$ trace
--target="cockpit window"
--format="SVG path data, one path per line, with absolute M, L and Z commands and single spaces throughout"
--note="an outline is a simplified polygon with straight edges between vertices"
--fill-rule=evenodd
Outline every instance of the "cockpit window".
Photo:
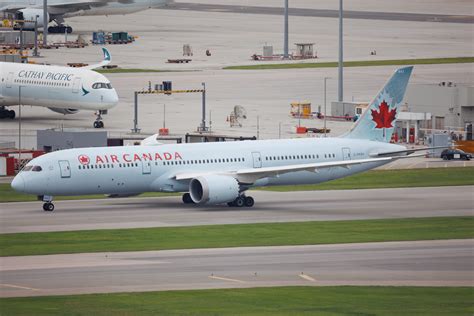
M 29 171 L 34 167 L 30 165 L 29 166 L 25 166 L 22 170 L 23 171 Z
M 94 89 L 112 89 L 112 85 L 109 83 L 107 83 L 97 82 L 92 85 L 93 90 Z
M 43 170 L 42 169 L 40 166 L 33 166 L 33 168 L 31 170 L 35 172 L 39 172 Z

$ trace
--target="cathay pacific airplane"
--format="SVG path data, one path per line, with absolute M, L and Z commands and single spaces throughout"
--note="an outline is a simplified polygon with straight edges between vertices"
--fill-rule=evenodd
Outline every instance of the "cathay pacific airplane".
M 58 26 L 52 26 L 48 28 L 48 32 L 53 33 L 72 33 L 72 27 L 64 25 L 64 18 L 79 16 L 102 15 L 120 15 L 132 13 L 152 8 L 158 8 L 172 2 L 172 0 L 48 0 L 48 21 L 55 21 Z M 23 29 L 34 29 L 34 22 L 36 18 L 38 27 L 42 28 L 45 24 L 43 20 L 43 0 L 0 0 L 0 12 L 8 12 L 15 13 L 19 19 L 30 21 L 25 23 Z
M 107 78 L 93 69 L 106 65 L 111 62 L 111 57 L 107 49 L 103 48 L 104 60 L 97 64 L 79 68 L 56 66 L 0 62 L 0 118 L 15 118 L 15 111 L 5 109 L 9 106 L 18 105 L 44 106 L 55 112 L 65 114 L 73 114 L 81 110 L 96 111 L 97 118 L 94 123 L 94 127 L 99 128 L 105 127 L 101 115 L 118 103 L 118 95 Z
M 318 138 L 210 143 L 145 145 L 137 146 L 69 149 L 46 154 L 30 161 L 10 184 L 16 191 L 38 195 L 44 201 L 43 210 L 48 211 L 55 209 L 52 200 L 54 195 L 71 195 L 106 194 L 114 196 L 127 196 L 148 192 L 184 192 L 182 199 L 185 204 L 225 204 L 238 207 L 254 205 L 254 199 L 245 193 L 251 187 L 303 184 L 313 184 L 344 177 L 375 168 L 400 158 L 406 157 L 415 151 L 402 146 L 389 143 L 413 66 L 398 69 L 372 102 L 366 111 L 347 134 L 338 138 Z

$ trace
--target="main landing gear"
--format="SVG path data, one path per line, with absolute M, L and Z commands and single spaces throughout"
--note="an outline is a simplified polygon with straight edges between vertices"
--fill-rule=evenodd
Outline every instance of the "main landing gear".
M 238 197 L 233 201 L 226 204 L 230 207 L 253 207 L 255 202 L 254 201 L 253 197 L 249 196 L 242 195 Z M 190 193 L 184 193 L 182 197 L 182 200 L 184 204 L 195 204 L 190 195 Z
M 184 193 L 182 197 L 182 200 L 184 204 L 195 204 L 190 195 L 190 193 Z
M 73 30 L 72 27 L 61 24 L 57 24 L 59 25 L 48 27 L 48 33 L 53 34 L 62 34 L 66 33 L 68 34 L 72 33 Z
M 253 207 L 255 202 L 254 201 L 253 197 L 249 196 L 245 196 L 243 195 L 238 197 L 233 201 L 226 204 L 230 207 Z
M 0 107 L 0 119 L 8 118 L 10 119 L 14 119 L 16 115 L 15 111 L 13 110 L 8 110 L 4 107 Z
M 96 119 L 94 123 L 93 124 L 94 128 L 104 128 L 104 124 L 102 120 L 102 116 L 103 112 L 99 110 L 99 111 L 95 113 L 96 117 Z
M 39 199 L 43 200 L 45 203 L 43 205 L 43 210 L 49 212 L 55 211 L 54 210 L 54 204 L 52 203 L 53 197 L 51 196 L 39 196 Z

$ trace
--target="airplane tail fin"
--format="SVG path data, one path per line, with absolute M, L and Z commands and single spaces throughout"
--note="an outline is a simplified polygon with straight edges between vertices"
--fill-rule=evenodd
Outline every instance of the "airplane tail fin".
M 84 67 L 82 67 L 91 70 L 110 64 L 111 60 L 111 55 L 109 51 L 106 48 L 102 47 L 103 55 L 104 56 L 102 62 L 101 62 L 97 64 L 91 65 Z
M 400 107 L 405 94 L 406 88 L 414 66 L 410 66 L 397 69 L 389 80 L 376 96 L 362 115 L 352 127 L 348 133 L 342 136 L 346 138 L 364 139 L 383 142 L 390 142 L 394 130 L 396 118 L 400 110 Z

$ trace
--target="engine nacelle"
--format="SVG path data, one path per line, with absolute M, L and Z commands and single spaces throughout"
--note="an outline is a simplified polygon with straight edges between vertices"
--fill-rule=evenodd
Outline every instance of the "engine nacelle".
M 47 14 L 47 20 L 46 24 L 43 18 L 43 11 L 42 9 L 38 9 L 26 8 L 27 9 L 23 9 L 16 12 L 16 20 L 20 20 L 29 21 L 24 23 L 23 28 L 25 30 L 34 30 L 36 16 L 37 18 L 37 24 L 38 28 L 42 28 L 45 24 L 47 25 L 49 21 L 49 14 Z M 17 25 L 16 24 L 15 29 L 19 29 L 20 27 L 21 26 Z
M 189 188 L 189 192 L 192 200 L 197 204 L 219 204 L 234 201 L 239 195 L 239 185 L 236 179 L 230 176 L 218 175 L 207 175 L 195 178 L 190 181 Z
M 78 109 L 74 109 L 58 108 L 51 108 L 51 107 L 47 109 L 49 109 L 54 112 L 66 115 L 69 114 L 75 114 L 80 111 Z

